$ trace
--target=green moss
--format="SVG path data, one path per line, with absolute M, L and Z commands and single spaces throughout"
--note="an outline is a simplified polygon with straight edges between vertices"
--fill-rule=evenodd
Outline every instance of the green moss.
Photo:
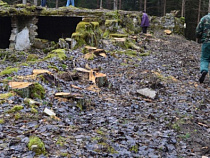
M 14 117 L 16 121 L 17 120 L 21 118 L 21 117 L 20 113 L 16 113 Z
M 29 136 L 29 141 L 28 146 L 29 150 L 31 150 L 35 152 L 37 156 L 38 155 L 45 154 L 46 153 L 45 149 L 45 145 L 44 144 L 39 137 L 35 136 L 31 136 L 30 138 Z
M 139 147 L 139 145 L 137 144 L 133 146 L 130 148 L 130 151 L 137 153 L 138 153 Z
M 33 98 L 43 99 L 45 95 L 45 89 L 38 83 L 36 83 L 31 86 L 33 87 L 30 87 L 30 96 Z
M 47 55 L 44 59 L 45 61 L 47 59 L 56 57 L 60 59 L 61 60 L 65 60 L 67 57 L 65 53 L 65 50 L 63 49 L 58 49 L 54 50 Z
M 105 12 L 107 13 L 105 14 L 108 19 L 118 19 L 119 17 L 117 9 L 116 11 Z
M 38 110 L 33 107 L 31 109 L 31 113 L 35 113 L 34 114 L 38 113 Z
M 0 119 L 0 124 L 4 124 L 5 120 L 4 119 Z
M 57 144 L 61 146 L 65 146 L 64 145 L 66 141 L 67 140 L 63 137 L 59 136 L 59 137 L 56 143 Z
M 35 61 L 39 58 L 38 55 L 34 54 L 29 54 L 26 60 L 27 61 Z
M 49 65 L 48 68 L 53 69 L 57 71 L 60 71 L 58 70 L 60 69 L 55 66 Z
M 128 35 L 126 34 L 110 34 L 110 37 L 115 38 L 121 38 L 128 37 Z
M 21 63 L 20 66 L 29 66 L 29 64 L 25 63 Z
M 11 67 L 7 68 L 1 72 L 0 71 L 0 76 L 12 74 L 13 72 L 17 72 L 18 70 L 18 68 L 9 68 Z
M 106 152 L 113 154 L 119 153 L 114 149 L 114 148 L 107 143 L 103 142 L 101 143 L 97 143 L 102 146 L 105 151 L 106 149 Z
M 150 52 L 144 52 L 146 53 L 141 53 L 138 55 L 143 56 L 149 56 L 150 54 Z
M 76 32 L 80 32 L 81 34 L 81 32 L 90 31 L 92 26 L 91 25 L 89 22 L 82 22 L 78 23 L 78 24 L 76 28 Z
M 24 107 L 21 105 L 16 105 L 11 108 L 11 109 L 6 112 L 11 113 L 12 113 L 22 110 Z
M 73 41 L 72 44 L 73 42 L 73 48 L 76 49 L 79 47 L 80 47 L 86 44 L 86 42 L 83 34 L 81 33 L 76 33 L 78 32 L 74 33 L 73 33 L 71 37 Z
M 14 94 L 9 92 L 9 93 L 0 94 L 0 99 L 7 99 L 14 95 Z

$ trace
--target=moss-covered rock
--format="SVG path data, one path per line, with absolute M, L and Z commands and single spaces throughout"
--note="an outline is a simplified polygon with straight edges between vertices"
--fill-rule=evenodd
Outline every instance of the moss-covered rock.
M 39 58 L 38 55 L 34 54 L 29 54 L 26 60 L 27 61 L 35 61 Z
M 14 96 L 14 94 L 10 92 L 7 93 L 1 94 L 0 95 L 0 99 L 7 99 L 11 97 L 12 96 Z
M 17 72 L 18 70 L 18 68 L 13 68 L 9 67 L 4 70 L 0 72 L 0 76 L 8 75 L 14 73 L 12 72 Z
M 55 57 L 61 60 L 65 60 L 67 57 L 65 53 L 65 49 L 56 49 L 54 50 L 49 53 L 48 54 L 44 59 L 45 60 L 50 58 L 54 58 Z
M 9 111 L 8 109 L 8 113 L 12 113 L 22 110 L 24 107 L 21 105 L 17 105 L 13 106 Z
M 41 139 L 39 137 L 35 136 L 31 136 L 30 138 L 29 136 L 29 141 L 28 146 L 29 150 L 34 151 L 36 154 L 37 155 L 45 154 L 46 153 L 45 146 Z

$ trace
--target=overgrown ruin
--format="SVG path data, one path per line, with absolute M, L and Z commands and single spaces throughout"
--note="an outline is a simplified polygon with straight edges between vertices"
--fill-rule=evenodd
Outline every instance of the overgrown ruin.
M 83 45 L 100 46 L 102 38 L 119 37 L 131 35 L 134 35 L 141 32 L 141 28 L 140 26 L 142 13 L 135 11 L 128 11 L 116 10 L 116 11 L 101 9 L 94 10 L 77 8 L 73 7 L 47 8 L 40 7 L 38 6 L 18 4 L 11 6 L 1 1 L 0 6 L 0 49 L 6 49 L 25 50 L 31 48 L 31 46 L 39 48 L 45 48 L 49 41 L 57 42 L 61 39 L 69 44 L 69 48 L 76 48 Z M 151 24 L 150 29 L 151 33 L 159 29 L 168 29 L 175 33 L 182 34 L 184 33 L 184 19 L 175 17 L 177 13 L 173 12 L 163 17 L 150 17 Z

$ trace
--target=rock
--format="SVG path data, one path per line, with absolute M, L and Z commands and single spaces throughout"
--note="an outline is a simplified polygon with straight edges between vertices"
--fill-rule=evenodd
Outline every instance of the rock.
M 144 88 L 144 89 L 137 90 L 137 94 L 138 93 L 144 96 L 148 97 L 152 99 L 155 99 L 157 92 L 148 88 Z
M 16 42 L 15 49 L 18 50 L 25 50 L 30 48 L 29 32 L 29 30 L 26 26 L 22 31 L 17 34 L 16 38 Z

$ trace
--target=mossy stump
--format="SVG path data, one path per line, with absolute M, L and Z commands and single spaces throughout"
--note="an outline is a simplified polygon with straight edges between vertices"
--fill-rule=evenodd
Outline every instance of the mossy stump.
M 25 82 L 9 82 L 9 87 L 19 95 L 24 98 L 34 98 L 43 99 L 45 95 L 45 90 L 39 83 Z

